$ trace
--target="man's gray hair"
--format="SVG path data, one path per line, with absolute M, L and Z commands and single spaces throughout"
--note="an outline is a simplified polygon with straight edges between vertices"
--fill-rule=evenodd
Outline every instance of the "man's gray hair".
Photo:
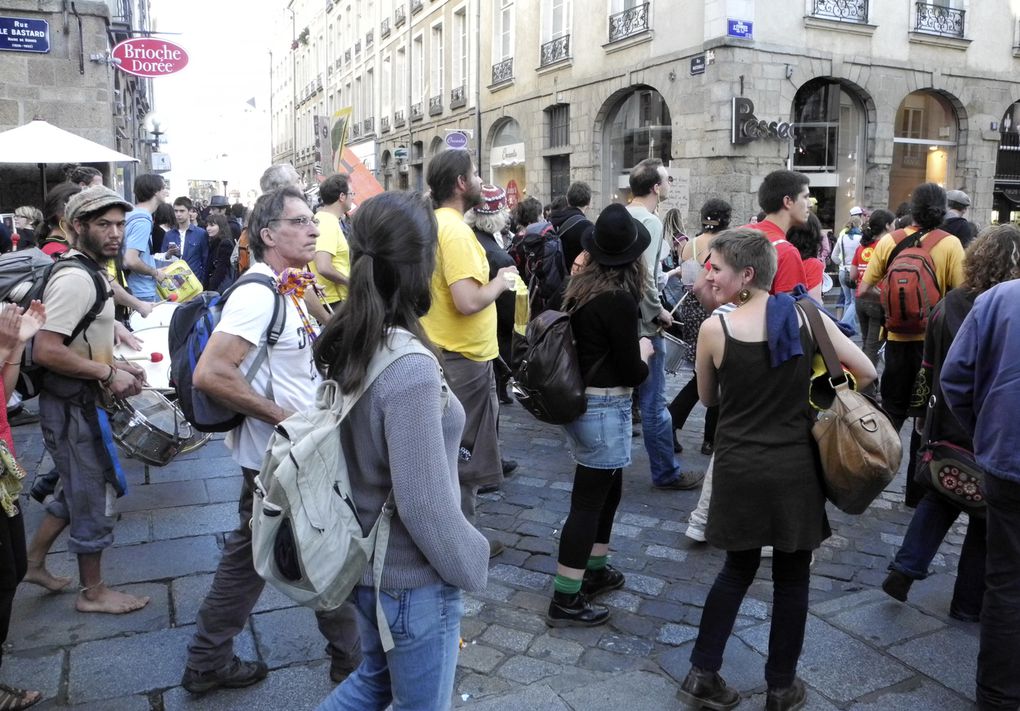
M 263 229 L 268 228 L 271 222 L 279 218 L 284 212 L 287 198 L 305 201 L 304 195 L 298 188 L 288 185 L 282 188 L 266 192 L 258 198 L 252 210 L 249 226 L 249 245 L 255 259 L 261 262 L 264 254 L 265 246 L 261 233 Z
M 501 232 L 507 226 L 509 219 L 509 213 L 505 208 L 496 213 L 478 213 L 473 209 L 468 210 L 464 215 L 464 221 L 468 226 L 493 235 Z
M 260 179 L 260 188 L 264 193 L 283 188 L 294 186 L 293 176 L 297 173 L 296 169 L 289 163 L 280 163 L 272 165 L 265 171 Z

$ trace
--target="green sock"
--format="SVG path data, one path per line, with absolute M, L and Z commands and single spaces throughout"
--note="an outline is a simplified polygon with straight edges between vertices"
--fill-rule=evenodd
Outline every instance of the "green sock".
M 609 557 L 608 555 L 603 555 L 601 556 L 590 556 L 586 566 L 587 570 L 594 571 L 603 569 L 607 566 Z
M 567 594 L 577 594 L 581 589 L 582 581 L 557 574 L 554 579 L 554 590 L 557 592 Z

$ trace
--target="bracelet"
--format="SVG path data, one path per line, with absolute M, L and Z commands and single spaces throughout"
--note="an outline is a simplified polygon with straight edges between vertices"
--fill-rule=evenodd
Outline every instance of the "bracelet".
M 101 385 L 105 387 L 111 384 L 114 380 L 116 371 L 113 365 L 109 365 L 110 370 L 109 375 L 101 380 Z
M 5 365 L 20 365 L 20 361 L 4 361 Z

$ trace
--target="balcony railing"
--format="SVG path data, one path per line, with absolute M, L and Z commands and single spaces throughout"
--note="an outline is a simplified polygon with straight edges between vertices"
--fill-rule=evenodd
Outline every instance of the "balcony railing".
M 418 121 L 423 119 L 423 104 L 420 100 L 419 102 L 413 103 L 410 108 L 410 117 L 411 121 Z
M 321 92 L 323 89 L 323 82 L 321 77 L 319 77 L 316 81 L 316 92 Z
M 466 105 L 466 94 L 465 87 L 462 85 L 451 89 L 450 95 L 450 108 L 454 109 L 462 107 Z
M 360 39 L 355 42 L 354 51 L 356 56 L 357 55 L 361 53 L 362 45 L 362 43 Z
M 404 111 L 400 110 L 394 112 L 393 120 L 393 124 L 394 128 L 399 128 L 404 127 L 406 123 L 405 115 Z
M 548 66 L 567 59 L 570 57 L 569 48 L 570 35 L 565 35 L 545 43 L 541 46 L 540 59 L 540 67 Z
M 366 34 L 365 44 L 366 50 L 372 47 L 374 42 L 374 32 L 370 29 Z
M 390 36 L 391 30 L 390 22 L 389 18 L 387 18 L 382 20 L 380 30 L 380 36 L 382 40 Z
M 613 43 L 638 34 L 645 32 L 649 29 L 649 4 L 648 2 L 609 16 L 609 43 Z
M 840 21 L 866 23 L 868 19 L 868 0 L 814 0 L 812 15 L 816 17 Z
M 492 85 L 496 85 L 511 81 L 513 78 L 513 57 L 510 57 L 492 65 Z
M 382 116 L 380 119 L 380 130 L 383 134 L 390 130 L 390 118 L 387 116 Z
M 344 53 L 344 62 L 348 64 L 351 62 L 351 51 L 350 49 L 346 49 Z
M 423 0 L 411 0 L 411 15 L 415 14 L 423 9 Z
M 405 7 L 402 5 L 395 9 L 394 19 L 394 23 L 395 27 L 400 27 L 405 23 L 406 19 L 406 12 Z
M 916 20 L 915 31 L 928 34 L 933 34 L 942 36 L 963 38 L 964 34 L 965 22 L 965 11 L 931 4 L 917 2 L 916 7 Z
M 429 102 L 429 115 L 433 116 L 441 114 L 443 110 L 442 94 L 430 97 Z
M 361 132 L 361 124 L 357 122 L 352 122 L 350 125 L 350 132 L 352 138 L 356 138 L 360 136 Z
M 1001 132 L 997 159 L 995 181 L 999 183 L 1011 183 L 1014 191 L 1020 186 L 1020 134 L 1011 132 Z
M 128 0 L 107 0 L 106 3 L 108 5 L 110 13 L 110 20 L 112 24 L 120 24 L 130 26 L 132 18 L 132 3 Z

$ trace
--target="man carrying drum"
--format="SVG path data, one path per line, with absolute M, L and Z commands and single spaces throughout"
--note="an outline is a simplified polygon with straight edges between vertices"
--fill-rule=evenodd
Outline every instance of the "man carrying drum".
M 73 196 L 65 208 L 65 219 L 73 230 L 72 249 L 64 257 L 77 263 L 54 271 L 42 295 L 48 318 L 44 328 L 34 337 L 33 359 L 45 369 L 39 407 L 44 442 L 60 476 L 62 488 L 46 506 L 47 512 L 28 550 L 28 571 L 25 580 L 55 591 L 66 587 L 71 579 L 54 576 L 45 567 L 45 557 L 62 530 L 70 526 L 68 550 L 77 555 L 81 588 L 75 606 L 81 612 L 127 613 L 143 608 L 150 599 L 109 589 L 102 581 L 101 555 L 112 544 L 114 518 L 109 502 L 118 489 L 116 456 L 104 414 L 97 407 L 104 393 L 123 398 L 140 393 L 144 382 L 143 370 L 128 361 L 114 361 L 114 304 L 104 272 L 107 262 L 119 252 L 124 233 L 125 213 L 133 207 L 109 188 L 95 185 Z M 103 308 L 90 320 L 93 306 L 102 299 Z

